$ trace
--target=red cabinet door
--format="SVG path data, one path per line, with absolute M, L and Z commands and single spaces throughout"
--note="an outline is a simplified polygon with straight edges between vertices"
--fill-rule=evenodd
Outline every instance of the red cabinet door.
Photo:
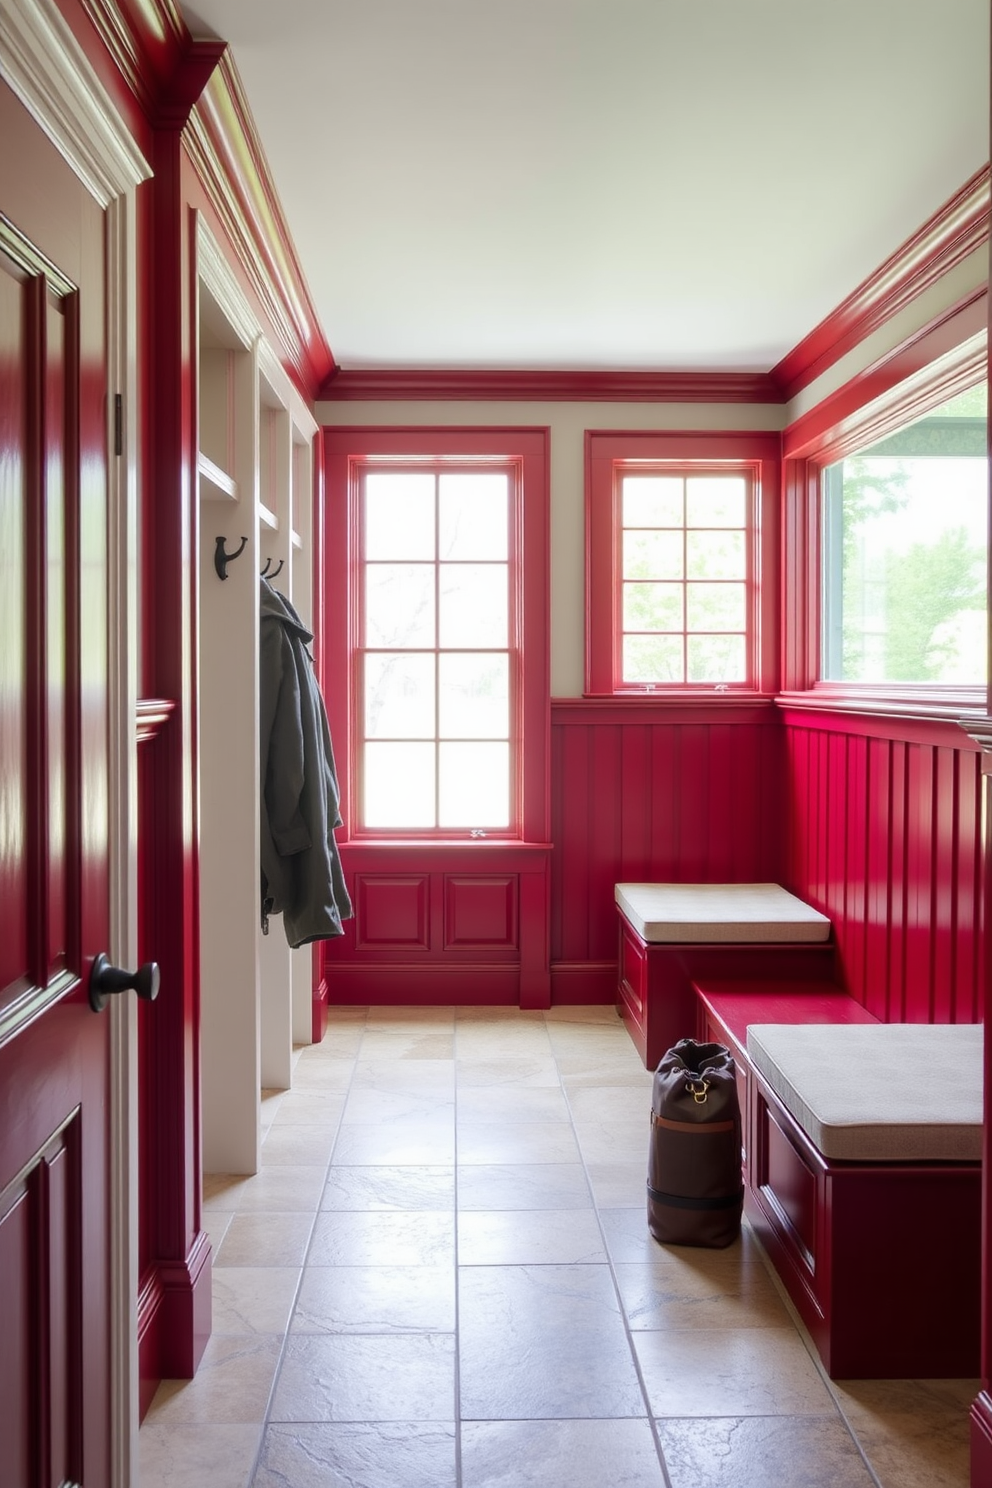
M 109 1017 L 89 1010 L 87 976 L 95 954 L 108 949 L 108 664 L 106 284 L 104 215 L 8 89 L 0 83 L 0 603 L 0 1449 L 2 1481 L 12 1488 L 40 1488 L 66 1483 L 102 1488 L 109 1480 L 110 1406 L 108 1143 Z

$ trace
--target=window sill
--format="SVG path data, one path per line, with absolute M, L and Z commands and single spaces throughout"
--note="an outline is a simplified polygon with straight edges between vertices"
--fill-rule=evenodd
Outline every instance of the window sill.
M 889 690 L 821 685 L 808 690 L 778 693 L 774 700 L 777 706 L 784 709 L 830 713 L 863 714 L 894 719 L 963 723 L 985 717 L 987 713 L 986 692 L 984 687 L 941 691 L 906 688 Z

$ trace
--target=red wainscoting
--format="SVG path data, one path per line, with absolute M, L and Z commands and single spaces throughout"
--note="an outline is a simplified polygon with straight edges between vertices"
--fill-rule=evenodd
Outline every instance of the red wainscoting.
M 883 1022 L 971 1022 L 981 1020 L 983 1007 L 982 888 L 982 780 L 978 747 L 952 723 L 909 720 L 888 729 L 886 721 L 848 714 L 809 713 L 785 710 L 789 837 L 786 879 L 789 887 L 832 918 L 847 990 Z
M 613 1002 L 617 987 L 618 922 L 613 889 L 617 881 L 783 881 L 785 854 L 783 733 L 779 716 L 771 701 L 652 701 L 576 699 L 552 701 L 552 781 L 551 948 L 552 1002 Z

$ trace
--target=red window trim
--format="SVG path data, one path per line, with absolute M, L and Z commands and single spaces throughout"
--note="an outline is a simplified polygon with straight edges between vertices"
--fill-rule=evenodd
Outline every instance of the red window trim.
M 783 702 L 791 695 L 815 693 L 817 701 L 827 707 L 857 711 L 890 703 L 893 716 L 905 715 L 914 705 L 923 716 L 962 717 L 985 705 L 986 687 L 955 688 L 851 685 L 820 680 L 821 476 L 823 468 L 881 439 L 987 377 L 985 318 L 987 298 L 984 292 L 912 336 L 877 363 L 854 376 L 833 394 L 783 432 Z
M 675 466 L 748 471 L 753 479 L 752 584 L 749 621 L 751 686 L 732 685 L 718 695 L 730 701 L 756 693 L 775 693 L 778 683 L 778 555 L 780 435 L 748 431 L 692 432 L 604 431 L 587 430 L 585 443 L 586 537 L 586 696 L 644 696 L 644 689 L 620 683 L 620 621 L 618 587 L 618 526 L 616 506 L 617 466 L 624 461 L 666 462 Z M 651 697 L 715 696 L 715 687 L 688 683 L 651 691 Z
M 323 428 L 325 495 L 325 602 L 323 644 L 325 694 L 340 777 L 344 825 L 338 832 L 339 842 L 468 842 L 469 831 L 418 830 L 385 832 L 357 828 L 357 746 L 355 663 L 359 626 L 358 470 L 369 465 L 435 463 L 463 464 L 489 460 L 495 464 L 517 466 L 520 493 L 517 505 L 516 546 L 510 562 L 519 577 L 514 585 L 519 649 L 514 827 L 509 831 L 487 833 L 487 843 L 547 842 L 549 830 L 548 780 L 550 660 L 549 635 L 549 431 L 544 428 L 417 428 L 351 426 Z

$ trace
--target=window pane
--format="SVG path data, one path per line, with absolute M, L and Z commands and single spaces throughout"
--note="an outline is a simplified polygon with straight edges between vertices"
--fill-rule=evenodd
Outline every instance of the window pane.
M 506 739 L 509 735 L 509 669 L 507 655 L 441 654 L 439 661 L 439 734 L 445 738 L 473 738 Z
M 681 477 L 654 476 L 625 476 L 622 480 L 622 526 L 627 527 L 682 527 L 684 518 L 683 495 L 683 481 Z
M 623 575 L 625 579 L 681 579 L 683 575 L 683 536 L 681 531 L 632 530 L 623 532 Z
M 741 579 L 746 578 L 746 548 L 744 532 L 712 531 L 690 531 L 686 537 L 687 565 L 688 578 Z
M 364 823 L 371 828 L 426 828 L 435 826 L 435 743 L 367 743 L 364 752 Z
M 985 682 L 987 659 L 986 625 L 987 461 L 983 454 L 985 431 L 984 401 L 964 394 L 868 449 L 833 465 L 824 472 L 823 676 L 832 680 L 979 685 Z
M 368 564 L 365 573 L 366 624 L 365 644 L 371 647 L 433 647 L 435 643 L 435 569 L 433 565 L 419 564 L 376 564 Z
M 682 683 L 685 679 L 684 673 L 683 640 L 681 635 L 625 636 L 623 644 L 623 682 L 630 684 L 653 684 Z
M 365 735 L 369 738 L 433 738 L 435 734 L 435 706 L 434 691 L 435 655 L 401 653 L 370 653 L 365 656 Z
M 688 636 L 687 644 L 689 681 L 696 683 L 709 682 L 713 684 L 743 682 L 747 676 L 746 665 L 745 640 L 744 636 Z
M 660 631 L 681 630 L 683 626 L 683 585 L 671 583 L 624 583 L 623 588 L 623 627 L 625 631 Z
M 686 483 L 686 526 L 691 527 L 744 527 L 746 522 L 746 480 L 739 476 L 718 476 L 714 477 L 688 477 Z
M 435 480 L 432 474 L 395 472 L 369 472 L 365 479 L 365 556 L 370 560 L 393 559 L 433 559 L 435 555 Z
M 687 587 L 687 628 L 690 632 L 702 631 L 744 630 L 746 613 L 746 590 L 744 584 L 724 584 L 690 583 Z
M 505 560 L 508 555 L 508 476 L 503 472 L 441 474 L 439 481 L 439 557 L 449 560 L 469 560 L 474 559 Z
M 505 647 L 508 642 L 508 568 L 502 564 L 444 564 L 440 572 L 439 644 L 445 647 Z
M 506 828 L 509 824 L 509 743 L 440 743 L 439 748 L 440 784 L 439 825 L 448 828 Z

